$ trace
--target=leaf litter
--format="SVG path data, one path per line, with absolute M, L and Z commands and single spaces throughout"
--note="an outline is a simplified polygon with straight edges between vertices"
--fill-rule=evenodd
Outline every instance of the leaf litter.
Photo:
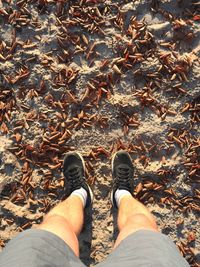
M 177 244 L 182 254 L 193 267 L 199 266 L 199 230 L 200 192 L 199 188 L 200 174 L 200 150 L 199 127 L 200 120 L 199 57 L 199 16 L 200 7 L 198 1 L 117 1 L 99 0 L 65 1 L 43 0 L 2 0 L 0 4 L 0 126 L 2 144 L 0 152 L 1 168 L 0 172 L 1 208 L 0 246 L 4 247 L 7 241 L 16 233 L 28 228 L 41 221 L 42 215 L 63 198 L 64 180 L 62 174 L 62 163 L 65 152 L 77 150 L 82 153 L 86 161 L 86 175 L 98 201 L 94 201 L 94 229 L 93 240 L 88 240 L 89 227 L 84 227 L 83 240 L 92 242 L 91 259 L 88 260 L 89 247 L 83 241 L 81 255 L 84 263 L 92 265 L 102 260 L 111 250 L 113 244 L 109 241 L 112 234 L 112 216 L 109 212 L 109 189 L 111 185 L 110 161 L 112 154 L 121 149 L 125 149 L 132 155 L 135 166 L 135 186 L 134 195 L 153 210 L 159 225 Z M 104 232 L 97 227 L 101 224 L 105 228 Z M 9 145 L 3 145 L 6 137 Z M 16 169 L 18 174 L 13 177 Z

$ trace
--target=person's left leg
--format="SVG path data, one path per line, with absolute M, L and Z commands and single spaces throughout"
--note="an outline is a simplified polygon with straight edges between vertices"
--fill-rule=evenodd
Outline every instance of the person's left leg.
M 92 193 L 84 178 L 85 168 L 85 164 L 83 159 L 81 155 L 75 152 L 69 152 L 65 157 L 63 166 L 63 170 L 65 178 L 66 190 L 67 190 L 66 194 L 70 196 L 64 201 L 59 204 L 54 208 L 44 217 L 44 222 L 36 228 L 45 230 L 53 233 L 60 237 L 63 241 L 67 243 L 77 256 L 79 256 L 79 248 L 77 236 L 79 235 L 82 229 L 84 217 L 84 210 L 85 206 L 90 204 L 92 200 Z
M 60 237 L 64 242 L 68 244 L 70 248 L 74 251 L 75 255 L 79 256 L 79 248 L 77 236 L 78 236 L 82 229 L 83 222 L 84 216 L 84 208 L 83 204 L 81 200 L 78 196 L 74 195 L 71 195 L 71 196 L 62 202 L 60 203 L 49 212 L 44 218 L 43 222 L 38 226 L 36 228 L 48 231 Z
M 56 267 L 71 267 L 75 266 L 80 267 L 84 266 L 82 262 L 78 259 L 79 253 L 79 246 L 77 237 L 81 231 L 83 225 L 84 213 L 84 208 L 88 206 L 92 203 L 93 194 L 84 177 L 85 171 L 85 166 L 84 161 L 81 155 L 75 152 L 68 152 L 64 160 L 63 170 L 65 179 L 65 194 L 68 198 L 52 209 L 44 218 L 43 222 L 34 229 L 27 230 L 19 234 L 9 242 L 3 251 L 0 255 L 0 266 L 9 267 L 26 267 L 24 266 L 37 267 L 47 266 Z

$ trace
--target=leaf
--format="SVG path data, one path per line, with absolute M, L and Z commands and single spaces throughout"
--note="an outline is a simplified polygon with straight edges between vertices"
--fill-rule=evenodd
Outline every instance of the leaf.
M 140 182 L 135 189 L 136 194 L 138 194 L 142 191 L 143 187 L 142 183 Z
M 81 119 L 84 117 L 84 113 L 83 110 L 78 114 L 78 118 Z
M 189 231 L 188 237 L 188 241 L 191 242 L 195 241 L 196 238 L 194 233 L 191 231 L 190 233 Z
M 28 171 L 29 167 L 29 163 L 26 161 L 23 166 L 23 169 L 26 173 Z
M 67 90 L 66 93 L 67 101 L 70 103 L 77 103 L 77 101 L 73 94 L 71 93 Z
M 20 142 L 22 139 L 22 137 L 20 133 L 16 133 L 15 136 L 16 142 Z
M 113 65 L 113 70 L 118 74 L 122 74 L 122 73 L 118 67 L 116 66 L 118 65 Z
M 3 122 L 0 127 L 1 132 L 7 134 L 8 133 L 8 129 L 7 125 Z
M 199 21 L 200 19 L 200 15 L 195 15 L 193 18 L 194 21 Z
M 57 169 L 61 167 L 61 163 L 59 163 L 55 165 L 48 164 L 47 166 L 52 170 L 53 170 Z

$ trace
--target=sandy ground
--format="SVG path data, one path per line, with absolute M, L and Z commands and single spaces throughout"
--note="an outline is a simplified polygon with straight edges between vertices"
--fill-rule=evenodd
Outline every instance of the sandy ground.
M 85 227 L 80 239 L 81 245 L 81 258 L 86 264 L 91 266 L 103 260 L 110 253 L 116 237 L 116 211 L 112 210 L 109 195 L 111 184 L 110 159 L 112 154 L 118 150 L 125 149 L 131 153 L 135 167 L 135 196 L 148 206 L 155 216 L 162 231 L 174 240 L 192 267 L 200 265 L 200 226 L 199 222 L 200 176 L 199 166 L 200 144 L 199 118 L 200 114 L 200 66 L 199 62 L 200 46 L 200 5 L 198 1 L 171 0 L 109 1 L 88 0 L 76 1 L 27 0 L 17 1 L 0 1 L 0 190 L 1 194 L 0 201 L 0 243 L 2 248 L 17 233 L 41 221 L 43 215 L 63 197 L 62 161 L 65 153 L 71 150 L 77 150 L 83 154 L 87 164 L 87 177 L 94 190 L 95 198 L 92 209 L 87 212 Z

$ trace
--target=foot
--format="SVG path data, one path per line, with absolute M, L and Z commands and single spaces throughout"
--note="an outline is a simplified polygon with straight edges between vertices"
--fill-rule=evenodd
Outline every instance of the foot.
M 112 171 L 113 183 L 113 187 L 111 193 L 111 200 L 114 206 L 117 207 L 116 199 L 115 198 L 115 194 L 118 189 L 125 190 L 126 190 L 131 193 L 132 196 L 134 188 L 133 183 L 133 174 L 134 170 L 131 158 L 129 154 L 125 151 L 121 150 L 114 154 L 111 165 Z
M 63 171 L 65 179 L 65 185 L 66 195 L 67 197 L 74 191 L 78 189 L 83 188 L 87 191 L 87 196 L 86 207 L 88 207 L 92 202 L 93 198 L 93 194 L 90 187 L 89 186 L 86 181 L 85 174 L 85 163 L 83 158 L 79 153 L 75 152 L 68 152 L 65 157 L 64 159 L 63 166 Z

